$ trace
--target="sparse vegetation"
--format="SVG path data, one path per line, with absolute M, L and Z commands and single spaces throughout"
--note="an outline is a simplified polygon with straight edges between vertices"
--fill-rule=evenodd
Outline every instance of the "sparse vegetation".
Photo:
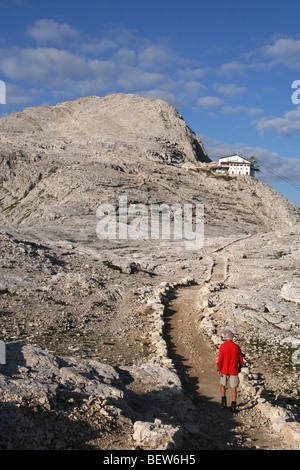
M 103 264 L 107 266 L 109 268 L 113 270 L 118 271 L 122 273 L 122 269 L 118 266 L 114 265 L 114 264 L 107 260 L 106 260 L 102 262 L 104 263 Z
M 198 173 L 204 173 L 206 176 L 226 181 L 230 182 L 228 181 L 236 180 L 236 176 L 218 174 L 211 170 L 206 168 L 192 168 L 189 170 Z

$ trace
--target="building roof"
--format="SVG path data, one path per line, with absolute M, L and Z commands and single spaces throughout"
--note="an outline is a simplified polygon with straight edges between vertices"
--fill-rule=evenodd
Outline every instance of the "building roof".
M 237 154 L 233 154 L 235 155 L 231 155 L 219 158 L 219 162 L 230 163 L 240 163 L 251 164 L 251 162 L 245 158 Z

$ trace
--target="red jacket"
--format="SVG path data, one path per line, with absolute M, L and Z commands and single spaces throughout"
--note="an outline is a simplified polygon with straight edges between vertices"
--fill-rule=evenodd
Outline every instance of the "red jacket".
M 221 370 L 222 375 L 238 375 L 240 368 L 244 364 L 240 347 L 232 341 L 227 341 L 220 346 L 219 354 L 219 358 L 217 364 L 218 369 Z

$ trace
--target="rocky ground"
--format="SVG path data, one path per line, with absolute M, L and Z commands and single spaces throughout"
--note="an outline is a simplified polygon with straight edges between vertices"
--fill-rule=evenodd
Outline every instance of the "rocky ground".
M 142 250 L 146 270 L 139 263 L 115 255 L 113 264 L 105 251 L 97 258 L 94 251 L 73 242 L 73 246 L 57 246 L 54 240 L 47 245 L 20 236 L 24 228 L 2 232 L 1 331 L 7 347 L 7 365 L 1 365 L 4 381 L 1 388 L 3 417 L 2 444 L 4 448 L 34 448 L 125 449 L 182 447 L 186 449 L 294 449 L 298 444 L 279 428 L 278 417 L 262 406 L 270 402 L 285 424 L 299 422 L 299 366 L 291 362 L 291 352 L 297 350 L 299 334 L 299 299 L 286 300 L 288 284 L 296 278 L 298 247 L 294 242 L 299 226 L 283 231 L 235 240 L 208 239 L 201 256 L 183 250 L 170 260 L 170 252 Z M 223 329 L 227 326 L 234 330 L 245 355 L 247 369 L 240 392 L 238 415 L 233 417 L 219 408 L 219 387 L 215 367 L 216 356 Z M 181 316 L 170 328 L 177 337 L 175 344 L 169 334 L 170 310 Z M 255 250 L 237 250 L 236 246 L 244 246 L 246 239 Z M 254 281 L 260 274 L 266 279 L 259 289 Z M 281 251 L 283 238 L 286 254 L 276 258 L 275 254 Z M 190 353 L 197 365 L 195 370 L 189 366 Z M 184 298 L 174 306 L 174 295 Z M 64 427 L 69 438 L 59 438 Z M 294 286 L 289 295 L 298 293 Z M 194 387 L 195 380 L 201 385 Z
M 217 177 L 210 171 L 209 160 L 201 143 L 173 108 L 159 100 L 144 100 L 135 96 L 114 95 L 103 99 L 91 97 L 50 108 L 33 108 L 1 120 L 0 127 L 1 172 L 0 205 L 1 209 L 0 318 L 1 339 L 6 345 L 6 364 L 0 365 L 1 445 L 6 449 L 274 449 L 289 449 L 299 447 L 299 365 L 296 360 L 299 342 L 299 209 L 259 180 L 245 177 Z M 150 237 L 115 241 L 99 239 L 96 230 L 99 219 L 98 204 L 109 203 L 118 209 L 119 197 L 128 196 L 128 204 L 144 204 L 148 209 L 152 203 L 204 204 L 204 247 L 188 251 L 184 240 L 154 240 Z M 246 366 L 241 377 L 239 410 L 236 416 L 219 409 L 218 384 L 214 364 L 225 326 L 233 329 L 245 355 Z

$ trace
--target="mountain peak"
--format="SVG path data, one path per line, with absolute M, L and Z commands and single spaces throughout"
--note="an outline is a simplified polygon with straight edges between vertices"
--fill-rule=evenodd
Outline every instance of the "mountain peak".
M 9 135 L 22 133 L 23 139 L 51 141 L 67 140 L 81 145 L 113 145 L 117 147 L 130 146 L 134 151 L 132 156 L 136 159 L 136 154 L 142 154 L 152 159 L 174 163 L 193 162 L 210 162 L 200 139 L 192 132 L 176 109 L 169 104 L 159 99 L 144 98 L 134 94 L 113 94 L 102 98 L 95 96 L 84 97 L 76 100 L 59 103 L 55 106 L 26 108 L 23 112 L 13 114 L 0 120 L 0 132 Z

